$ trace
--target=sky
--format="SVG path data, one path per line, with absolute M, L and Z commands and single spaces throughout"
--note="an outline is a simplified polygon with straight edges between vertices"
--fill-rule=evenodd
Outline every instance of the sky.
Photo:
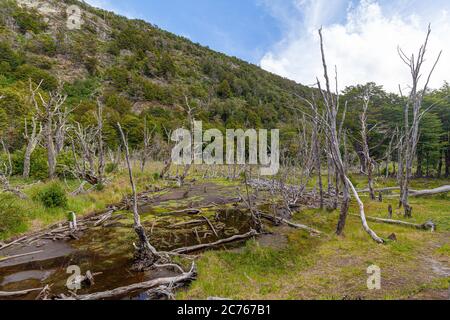
M 439 53 L 443 49 L 442 57 L 430 83 L 433 88 L 441 87 L 445 80 L 450 80 L 450 42 L 448 37 L 450 33 L 450 0 L 423 1 L 419 0 L 188 0 L 86 0 L 91 4 L 129 17 L 146 20 L 164 29 L 216 50 L 259 65 L 264 69 L 306 85 L 314 84 L 316 77 L 322 75 L 317 28 L 323 27 L 326 54 L 329 66 L 337 66 L 340 87 L 373 81 L 384 86 L 388 91 L 397 92 L 399 86 L 406 91 L 411 78 L 408 67 L 402 63 L 397 52 L 398 45 L 409 55 L 418 51 L 425 37 L 428 24 L 433 24 L 424 71 L 424 79 Z

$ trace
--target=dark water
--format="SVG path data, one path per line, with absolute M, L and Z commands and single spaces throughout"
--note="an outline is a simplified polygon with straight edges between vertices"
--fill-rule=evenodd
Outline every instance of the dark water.
M 83 288 L 76 293 L 81 294 L 108 290 L 156 278 L 176 275 L 172 270 L 156 270 L 143 273 L 135 273 L 130 270 L 134 251 L 133 244 L 136 239 L 133 231 L 131 218 L 130 213 L 109 227 L 102 227 L 91 229 L 84 233 L 80 239 L 69 242 L 47 242 L 38 247 L 18 248 L 14 254 L 21 253 L 20 250 L 34 251 L 43 249 L 43 253 L 2 264 L 0 262 L 0 291 L 14 291 L 40 287 L 51 284 L 51 291 L 55 294 L 68 293 L 66 282 L 71 274 L 67 274 L 67 267 L 74 265 L 79 266 L 82 274 L 89 270 L 93 273 L 102 273 L 95 276 L 95 284 L 89 288 Z M 212 231 L 207 223 L 200 223 L 184 226 L 174 227 L 174 224 L 190 221 L 204 220 L 201 216 L 193 216 L 181 215 L 171 216 L 154 214 L 143 218 L 143 224 L 147 231 L 153 245 L 160 251 L 169 251 L 177 248 L 194 245 L 201 243 L 209 243 L 219 240 Z M 226 238 L 238 234 L 248 232 L 250 228 L 248 215 L 234 209 L 223 209 L 207 216 L 214 226 L 219 238 Z M 37 294 L 33 293 L 19 299 L 34 299 Z M 137 293 L 135 297 L 124 297 L 131 298 L 145 299 L 145 295 Z

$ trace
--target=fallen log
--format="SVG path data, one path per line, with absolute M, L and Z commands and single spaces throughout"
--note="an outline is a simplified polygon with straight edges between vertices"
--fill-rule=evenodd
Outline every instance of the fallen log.
M 35 288 L 33 289 L 24 290 L 20 291 L 8 292 L 0 291 L 0 297 L 3 298 L 9 298 L 21 296 L 26 295 L 33 292 L 40 291 L 44 288 Z
M 2 262 L 13 259 L 18 258 L 35 254 L 43 252 L 43 250 L 38 250 L 40 251 L 36 251 L 28 253 L 21 254 L 10 256 L 0 258 L 0 262 Z
M 193 220 L 191 221 L 190 221 L 178 223 L 168 226 L 168 228 L 175 228 L 187 226 L 191 225 L 202 224 L 207 222 L 204 220 Z
M 213 232 L 215 236 L 219 239 L 220 239 L 220 238 L 216 230 L 211 222 L 206 216 L 202 216 L 202 217 L 207 223 L 210 228 Z
M 299 224 L 293 223 L 285 219 L 279 217 L 275 217 L 271 215 L 265 213 L 261 213 L 260 211 L 261 218 L 262 217 L 275 223 L 282 223 L 294 228 L 299 229 L 305 230 L 312 233 L 317 234 L 322 234 L 322 232 L 302 224 Z
M 446 185 L 438 188 L 432 189 L 423 190 L 413 191 L 411 189 L 410 194 L 411 197 L 416 197 L 434 195 L 439 194 L 446 193 L 450 192 L 450 185 Z
M 6 244 L 3 244 L 1 247 L 0 245 L 0 250 L 6 249 L 7 248 L 28 238 L 26 237 L 28 236 L 25 236 L 10 242 Z
M 388 187 L 384 188 L 374 189 L 375 192 L 382 192 L 393 191 L 400 190 L 400 187 Z M 359 193 L 366 193 L 371 191 L 367 188 L 366 189 L 362 189 L 356 191 Z
M 182 210 L 174 211 L 166 213 L 167 214 L 177 214 L 184 213 L 190 215 L 196 215 L 201 213 L 201 211 L 200 209 L 196 209 L 190 208 L 191 209 L 186 209 Z
M 196 276 L 196 270 L 194 262 L 190 270 L 190 271 L 174 277 L 170 277 L 160 278 L 127 286 L 116 288 L 112 290 L 83 295 L 76 295 L 72 297 L 63 298 L 62 300 L 96 300 L 111 299 L 117 297 L 123 296 L 135 292 L 142 291 L 161 286 L 165 285 L 181 283 L 188 282 L 194 280 Z
M 398 220 L 387 219 L 371 217 L 366 217 L 367 220 L 374 222 L 384 223 L 403 226 L 415 228 L 421 230 L 428 230 L 435 231 L 436 229 L 436 225 L 431 221 L 429 221 L 423 224 L 416 224 Z M 348 214 L 351 216 L 355 217 L 359 217 L 358 215 L 352 214 Z
M 255 230 L 251 230 L 251 231 L 245 234 L 237 235 L 211 243 L 205 244 L 201 244 L 188 247 L 179 248 L 172 251 L 173 253 L 182 254 L 193 252 L 213 247 L 224 244 L 233 242 L 247 239 L 257 235 L 258 234 Z

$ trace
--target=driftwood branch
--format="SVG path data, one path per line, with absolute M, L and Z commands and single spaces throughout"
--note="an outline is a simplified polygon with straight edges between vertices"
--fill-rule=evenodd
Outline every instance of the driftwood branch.
M 13 259 L 22 257 L 31 255 L 36 254 L 43 252 L 43 250 L 38 250 L 40 251 L 37 251 L 21 254 L 11 256 L 0 258 L 0 262 L 2 262 Z
M 366 216 L 367 220 L 375 222 L 384 223 L 395 225 L 405 226 L 406 227 L 410 227 L 421 230 L 428 230 L 435 231 L 436 227 L 436 226 L 433 222 L 429 221 L 423 224 L 416 224 L 398 220 L 387 219 L 371 217 L 367 217 Z M 358 215 L 352 214 L 350 216 L 359 217 Z
M 79 295 L 69 298 L 64 299 L 66 300 L 98 300 L 109 299 L 126 295 L 131 293 L 136 292 L 147 290 L 164 285 L 180 283 L 188 282 L 193 280 L 196 276 L 196 270 L 194 262 L 190 270 L 190 271 L 174 277 L 170 277 L 160 278 L 127 286 L 117 288 L 112 290 L 90 294 L 83 295 Z
M 20 291 L 8 292 L 0 291 L 0 297 L 3 298 L 10 298 L 22 296 L 26 295 L 33 292 L 40 291 L 44 288 L 35 288 L 33 289 L 29 289 Z
M 172 252 L 179 254 L 183 254 L 197 251 L 209 248 L 218 246 L 220 245 L 234 242 L 247 239 L 255 236 L 258 234 L 255 230 L 251 230 L 251 231 L 245 234 L 237 235 L 211 243 L 205 244 L 201 244 L 188 247 L 185 247 L 173 250 Z
M 302 224 L 299 224 L 293 223 L 285 219 L 278 217 L 273 216 L 265 213 L 260 213 L 261 217 L 271 221 L 275 223 L 282 223 L 294 228 L 299 229 L 305 230 L 311 233 L 316 234 L 322 234 L 322 232 Z

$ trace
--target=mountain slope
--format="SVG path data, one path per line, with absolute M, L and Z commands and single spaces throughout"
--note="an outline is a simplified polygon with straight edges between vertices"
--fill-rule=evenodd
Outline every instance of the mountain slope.
M 252 127 L 281 128 L 283 137 L 295 137 L 295 119 L 292 115 L 292 106 L 298 103 L 293 93 L 304 93 L 310 89 L 267 72 L 254 65 L 213 51 L 140 20 L 130 20 L 112 13 L 91 7 L 78 1 L 30 0 L 1 0 L 0 17 L 0 97 L 0 120 L 6 116 L 9 120 L 2 124 L 3 133 L 8 133 L 9 144 L 17 148 L 21 147 L 21 127 L 30 107 L 27 101 L 29 77 L 36 83 L 43 79 L 43 90 L 54 90 L 61 81 L 68 96 L 68 103 L 77 107 L 72 119 L 86 124 L 94 120 L 95 102 L 98 96 L 106 105 L 108 143 L 113 146 L 118 139 L 114 124 L 120 120 L 128 131 L 132 145 L 137 146 L 142 139 L 143 120 L 146 115 L 162 141 L 166 139 L 166 132 L 182 125 L 184 121 L 183 108 L 186 95 L 190 104 L 197 107 L 197 118 L 207 122 L 206 126 L 224 128 Z M 81 8 L 81 20 L 80 29 L 69 30 L 66 23 L 74 17 L 68 17 L 67 8 L 74 4 Z

